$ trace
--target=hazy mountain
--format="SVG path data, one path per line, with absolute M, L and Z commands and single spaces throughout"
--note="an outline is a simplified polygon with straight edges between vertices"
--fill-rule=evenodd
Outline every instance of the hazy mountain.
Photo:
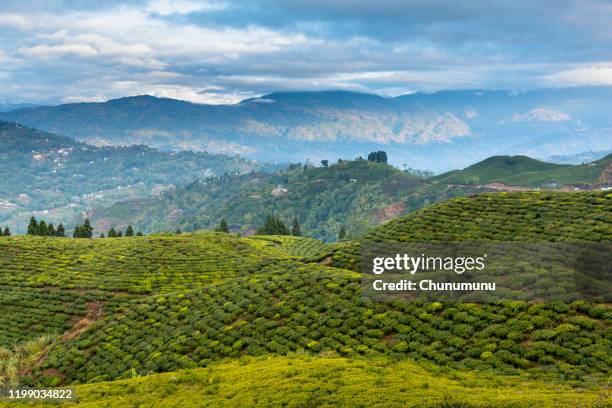
M 26 108 L 0 114 L 0 117 L 56 133 L 64 134 L 95 145 L 118 145 L 143 144 L 169 150 L 200 150 L 237 153 L 256 159 L 268 161 L 302 161 L 354 157 L 367 151 L 383 149 L 389 152 L 390 163 L 424 169 L 443 171 L 462 167 L 496 154 L 524 154 L 538 158 L 582 152 L 612 149 L 612 117 L 608 114 L 612 103 L 612 87 L 578 87 L 521 92 L 465 90 L 410 94 L 394 98 L 340 91 L 274 93 L 232 105 L 204 105 L 169 99 L 146 96 L 127 97 L 100 103 L 78 103 L 47 107 Z
M 63 222 L 72 226 L 76 216 L 94 207 L 108 205 L 121 200 L 149 197 L 173 186 L 189 183 L 198 178 L 223 174 L 227 172 L 246 172 L 261 168 L 261 166 L 236 157 L 190 152 L 163 152 L 144 146 L 116 147 L 95 147 L 64 137 L 10 123 L 0 122 L 0 213 L 0 225 L 9 225 L 14 232 L 23 232 L 31 215 L 35 215 L 53 223 Z

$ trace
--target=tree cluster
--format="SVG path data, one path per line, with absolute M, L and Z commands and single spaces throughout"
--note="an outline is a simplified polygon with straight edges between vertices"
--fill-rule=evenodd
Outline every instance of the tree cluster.
M 93 228 L 90 223 L 89 219 L 85 219 L 84 224 L 75 226 L 73 234 L 74 239 L 75 238 L 92 238 L 93 232 Z
M 272 215 L 268 215 L 265 222 L 263 226 L 257 229 L 257 235 L 288 235 L 301 236 L 301 230 L 299 222 L 297 218 L 294 218 L 291 230 L 290 230 L 279 217 Z
M 8 226 L 6 226 L 3 231 L 0 228 L 0 236 L 4 236 L 7 237 L 11 236 L 11 234 L 10 230 Z
M 387 163 L 387 155 L 385 151 L 375 151 L 377 152 L 372 152 L 368 154 L 368 161 L 380 163 Z
M 44 236 L 48 236 L 65 237 L 65 230 L 63 224 L 60 223 L 56 229 L 52 223 L 47 224 L 44 220 L 37 221 L 35 217 L 32 216 L 29 224 L 27 230 L 27 235 Z M 10 231 L 8 231 L 8 227 L 6 227 L 4 233 L 6 237 L 7 231 L 10 236 Z
M 125 234 L 120 230 L 117 231 L 115 228 L 111 227 L 108 232 L 108 238 L 123 237 L 123 236 L 128 237 L 139 236 L 143 236 L 142 232 L 135 233 L 133 228 L 130 223 L 126 229 Z M 104 238 L 104 234 L 103 234 L 99 237 Z

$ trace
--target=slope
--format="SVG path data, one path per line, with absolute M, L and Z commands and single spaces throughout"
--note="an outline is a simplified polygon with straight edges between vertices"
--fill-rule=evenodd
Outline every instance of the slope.
M 143 146 L 97 148 L 61 136 L 51 134 L 12 123 L 0 122 L 0 225 L 8 224 L 14 232 L 22 232 L 32 212 L 39 212 L 47 221 L 73 223 L 76 215 L 95 206 L 109 205 L 116 201 L 151 195 L 151 191 L 158 191 L 176 184 L 185 184 L 199 178 L 229 172 L 245 172 L 260 167 L 256 164 L 234 157 L 189 152 L 165 153 Z
M 597 183 L 600 176 L 606 167 L 612 163 L 612 154 L 593 162 L 577 165 L 565 165 L 543 162 L 524 156 L 495 156 L 468 167 L 460 171 L 454 171 L 431 178 L 430 181 L 442 184 L 474 184 L 503 183 L 509 185 L 540 187 L 558 187 L 571 184 L 588 184 Z
M 244 358 L 212 365 L 208 368 L 187 370 L 117 381 L 75 386 L 75 394 L 81 407 L 128 407 L 141 406 L 158 407 L 175 406 L 188 407 L 213 406 L 284 406 L 293 407 L 316 406 L 353 406 L 359 404 L 370 407 L 423 407 L 427 408 L 460 407 L 465 408 L 488 407 L 549 407 L 604 406 L 607 396 L 605 391 L 571 389 L 567 386 L 550 384 L 518 377 L 490 376 L 462 371 L 441 370 L 434 366 L 425 367 L 410 361 L 389 361 L 385 359 L 355 359 L 290 355 L 286 357 L 272 357 Z M 0 400 L 0 406 L 18 407 L 27 405 L 12 401 L 3 404 Z
M 288 224 L 297 216 L 305 235 L 327 241 L 336 240 L 343 226 L 349 237 L 357 237 L 381 222 L 446 198 L 468 194 L 477 190 L 471 187 L 450 189 L 445 186 L 428 186 L 418 177 L 385 164 L 361 160 L 348 161 L 344 160 L 327 167 L 320 167 L 295 165 L 273 174 L 254 173 L 205 179 L 166 193 L 157 198 L 118 203 L 108 208 L 98 209 L 90 215 L 98 230 L 105 230 L 112 226 L 123 228 L 130 223 L 145 231 L 174 231 L 178 226 L 183 230 L 214 229 L 223 218 L 229 223 L 231 230 L 245 234 L 251 234 L 262 225 L 267 214 L 277 214 Z
M 432 363 L 445 369 L 474 370 L 500 375 L 525 375 L 575 386 L 600 386 L 610 374 L 612 341 L 609 337 L 610 306 L 576 302 L 482 304 L 460 303 L 417 303 L 398 300 L 375 301 L 363 296 L 360 274 L 308 261 L 327 256 L 308 240 L 304 240 L 304 258 L 289 252 L 301 238 L 264 237 L 240 238 L 226 234 L 199 233 L 168 236 L 81 241 L 65 239 L 5 238 L 0 270 L 7 287 L 25 288 L 43 287 L 32 304 L 17 313 L 27 316 L 34 310 L 42 321 L 54 316 L 54 310 L 46 310 L 45 296 L 72 294 L 95 296 L 94 288 L 113 299 L 95 298 L 104 304 L 105 313 L 85 329 L 56 340 L 48 350 L 46 356 L 21 382 L 48 385 L 104 381 L 187 368 L 204 367 L 226 358 L 297 353 L 367 358 L 408 359 Z M 369 239 L 495 240 L 494 230 L 500 229 L 499 238 L 610 241 L 610 202 L 612 196 L 601 193 L 490 194 L 438 204 L 378 228 Z M 30 272 L 27 260 L 36 252 L 12 249 L 15 244 L 37 247 L 36 260 L 57 256 L 54 243 L 88 250 L 71 264 L 58 259 L 48 263 L 57 265 L 52 273 L 41 267 Z M 115 247 L 132 248 L 122 256 L 99 256 Z M 544 220 L 535 228 L 522 221 L 538 215 Z M 23 320 L 11 308 L 13 326 Z M 469 214 L 477 214 L 484 219 L 472 225 Z M 7 300 L 2 307 L 7 311 L 13 303 Z M 73 279 L 90 270 L 85 279 Z M 19 330 L 31 330 L 27 324 Z M 343 246 L 356 248 L 352 242 Z

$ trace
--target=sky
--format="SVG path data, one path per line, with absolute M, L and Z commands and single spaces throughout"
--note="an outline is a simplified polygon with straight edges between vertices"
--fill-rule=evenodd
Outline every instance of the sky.
M 339 89 L 393 96 L 418 91 L 429 92 L 448 89 L 526 89 L 588 85 L 612 85 L 612 2 L 590 0 L 556 1 L 515 0 L 510 1 L 404 0 L 255 0 L 241 1 L 219 0 L 158 0 L 123 2 L 108 0 L 1 0 L 0 5 L 0 102 L 52 104 L 87 101 L 101 101 L 125 96 L 146 94 L 212 104 L 229 103 L 278 91 Z

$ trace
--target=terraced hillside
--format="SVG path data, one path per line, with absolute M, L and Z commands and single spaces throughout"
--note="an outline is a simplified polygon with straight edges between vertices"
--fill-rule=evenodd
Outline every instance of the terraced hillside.
M 0 346 L 10 347 L 24 340 L 33 339 L 43 334 L 61 333 L 69 329 L 80 317 L 84 317 L 103 302 L 107 310 L 123 302 L 147 295 L 201 287 L 207 284 L 222 282 L 234 277 L 249 275 L 277 257 L 279 253 L 268 241 L 259 241 L 257 246 L 228 234 L 205 234 L 158 235 L 125 239 L 110 239 L 88 240 L 21 236 L 0 238 L 0 307 L 3 313 L 0 313 Z
M 504 193 L 485 193 L 477 195 L 452 199 L 392 220 L 371 231 L 359 240 L 335 244 L 327 255 L 332 257 L 334 266 L 357 270 L 362 243 L 385 242 L 445 242 L 514 241 L 518 242 L 535 241 L 562 242 L 582 241 L 591 242 L 607 242 L 612 240 L 612 194 L 603 192 L 580 192 L 572 193 L 540 192 Z
M 355 375 L 363 385 L 387 381 L 393 370 L 381 366 L 397 364 L 398 370 L 425 370 L 420 390 L 456 387 L 460 400 L 477 403 L 466 388 L 486 387 L 492 401 L 514 402 L 514 406 L 529 406 L 537 397 L 552 406 L 554 401 L 595 401 L 612 372 L 612 312 L 609 305 L 573 302 L 487 304 L 390 301 L 375 301 L 363 296 L 360 275 L 341 266 L 351 267 L 349 256 L 360 243 L 349 242 L 330 247 L 314 240 L 291 237 L 238 237 L 230 234 L 199 233 L 93 240 L 30 237 L 0 238 L 0 267 L 2 326 L 15 328 L 0 332 L 0 340 L 7 349 L 39 336 L 58 332 L 48 345 L 13 368 L 21 383 L 51 386 L 127 379 L 182 369 L 206 369 L 185 374 L 175 373 L 174 378 L 194 377 L 184 383 L 167 376 L 137 378 L 124 383 L 108 383 L 97 389 L 117 398 L 130 393 L 136 402 L 148 400 L 134 388 L 136 383 L 185 396 L 183 384 L 193 381 L 192 388 L 210 394 L 210 401 L 255 398 L 259 404 L 288 398 L 281 381 L 275 391 L 263 392 L 257 388 L 277 377 L 309 380 L 308 395 L 323 402 L 335 401 L 328 385 L 332 368 L 339 365 L 335 395 L 346 399 Z M 365 238 L 384 240 L 485 240 L 496 239 L 609 241 L 612 237 L 611 193 L 543 193 L 503 194 L 499 193 L 452 200 L 385 224 Z M 392 388 L 396 401 L 439 404 L 441 400 L 426 399 L 432 393 Z M 531 391 L 506 394 L 504 385 L 514 382 L 506 377 L 518 375 L 530 380 Z M 12 289 L 30 297 L 31 302 L 16 302 Z M 83 393 L 90 398 L 102 398 L 94 388 L 83 387 Z M 244 377 L 249 370 L 269 370 L 269 375 Z M 268 365 L 245 357 L 273 356 Z M 296 400 L 306 399 L 304 392 L 294 389 Z M 583 393 L 566 387 L 592 388 L 592 392 Z M 237 376 L 250 384 L 244 393 Z M 391 381 L 399 387 L 402 374 Z

